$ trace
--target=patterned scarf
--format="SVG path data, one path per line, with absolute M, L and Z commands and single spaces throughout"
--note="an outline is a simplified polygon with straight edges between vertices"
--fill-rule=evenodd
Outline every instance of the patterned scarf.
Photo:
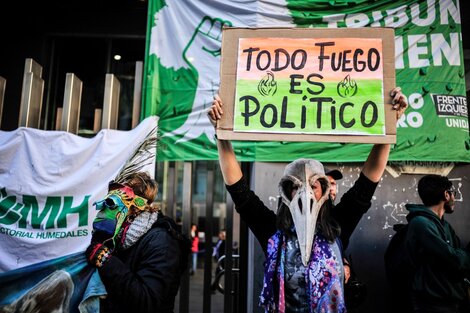
M 346 312 L 342 283 L 340 280 L 341 275 L 336 268 L 336 261 L 328 241 L 320 234 L 316 234 L 315 237 L 310 261 L 305 269 L 305 276 L 307 288 L 308 300 L 309 313 L 321 312 L 330 313 Z M 274 312 L 285 313 L 284 275 L 285 273 L 284 269 L 286 252 L 286 236 L 279 230 L 268 240 L 267 258 L 265 265 L 265 272 L 263 284 L 263 288 L 260 298 L 260 305 L 264 307 L 266 312 Z
M 133 245 L 145 234 L 152 228 L 153 224 L 157 221 L 158 217 L 158 212 L 154 212 L 144 211 L 137 216 L 131 223 L 125 223 L 122 228 L 121 241 L 121 247 L 124 249 L 128 249 Z

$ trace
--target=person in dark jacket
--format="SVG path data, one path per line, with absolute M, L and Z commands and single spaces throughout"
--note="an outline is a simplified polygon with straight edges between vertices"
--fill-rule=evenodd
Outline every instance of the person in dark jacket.
M 321 163 L 311 159 L 298 159 L 288 164 L 279 183 L 280 201 L 277 214 L 270 210 L 249 187 L 243 175 L 230 142 L 226 140 L 217 140 L 220 167 L 228 190 L 242 219 L 249 227 L 258 240 L 266 256 L 264 281 L 260 302 L 266 312 L 346 312 L 343 290 L 344 274 L 342 259 L 342 249 L 347 247 L 351 235 L 362 216 L 371 207 L 371 199 L 386 166 L 391 145 L 374 145 L 354 186 L 344 194 L 339 203 L 335 207 L 329 195 L 330 184 Z M 392 91 L 393 107 L 397 112 L 397 120 L 408 106 L 406 98 L 397 87 Z M 213 126 L 223 115 L 223 103 L 217 95 L 208 113 Z
M 468 312 L 468 284 L 464 281 L 470 272 L 470 255 L 468 249 L 461 249 L 460 241 L 451 225 L 444 218 L 445 213 L 452 214 L 454 209 L 456 191 L 448 177 L 433 174 L 423 176 L 418 183 L 418 193 L 424 205 L 410 204 L 405 205 L 409 212 L 407 216 L 408 224 L 408 229 L 405 240 L 405 244 L 415 270 L 412 278 L 411 297 L 413 312 L 444 312 L 449 313 Z
M 122 183 L 110 183 L 108 195 L 103 200 L 96 203 L 97 208 L 101 209 L 93 223 L 93 233 L 91 243 L 85 252 L 89 263 L 98 268 L 99 274 L 108 294 L 106 298 L 101 300 L 100 307 L 100 312 L 173 312 L 175 298 L 179 288 L 181 275 L 187 266 L 190 248 L 190 242 L 179 232 L 176 224 L 171 218 L 164 216 L 160 210 L 152 205 L 157 193 L 157 183 L 147 173 L 140 172 L 127 176 Z
M 225 265 L 224 259 L 221 257 L 225 256 L 226 246 L 225 248 L 226 240 L 226 233 L 225 229 L 221 229 L 223 230 L 220 230 L 218 236 L 218 240 L 213 248 L 213 252 L 212 255 L 216 264 L 216 266 L 214 274 L 214 282 L 212 282 L 211 287 L 211 291 L 213 292 L 217 289 L 217 285 L 218 281 L 217 276 L 224 268 L 224 263 Z

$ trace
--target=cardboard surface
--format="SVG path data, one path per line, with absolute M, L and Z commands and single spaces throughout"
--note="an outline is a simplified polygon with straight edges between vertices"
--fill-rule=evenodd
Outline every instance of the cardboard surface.
M 375 143 L 396 143 L 396 126 L 395 113 L 391 108 L 392 99 L 389 94 L 395 86 L 395 69 L 394 30 L 387 28 L 355 28 L 351 29 L 297 28 L 230 28 L 223 29 L 221 64 L 221 82 L 219 94 L 224 104 L 224 114 L 217 126 L 217 136 L 221 139 L 237 140 L 274 141 L 311 141 L 334 142 Z M 320 42 L 336 40 L 339 47 L 342 43 L 359 48 L 368 40 L 373 44 L 382 44 L 378 49 L 381 53 L 381 68 L 382 86 L 384 107 L 379 108 L 382 112 L 384 132 L 379 134 L 363 134 L 360 130 L 356 131 L 353 126 L 349 129 L 340 131 L 331 126 L 325 133 L 302 133 L 304 130 L 295 130 L 278 127 L 274 130 L 268 128 L 282 118 L 286 120 L 294 115 L 281 116 L 281 109 L 287 106 L 278 105 L 277 109 L 271 110 L 275 105 L 265 109 L 268 122 L 262 125 L 270 124 L 267 128 L 260 127 L 243 131 L 234 130 L 234 126 L 240 128 L 240 113 L 245 113 L 245 123 L 251 127 L 252 120 L 248 121 L 247 113 L 248 107 L 246 101 L 244 107 L 238 103 L 238 111 L 236 111 L 237 79 L 237 68 L 247 68 L 248 59 L 252 67 L 261 65 L 268 71 L 274 67 L 274 57 L 269 57 L 267 52 L 260 56 L 260 52 L 265 50 L 253 50 L 251 57 L 244 60 L 239 60 L 239 56 L 247 50 L 239 52 L 239 45 L 244 42 L 256 42 L 264 40 L 272 47 L 278 47 L 286 52 L 280 56 L 293 55 L 292 50 L 282 48 L 287 45 L 290 38 L 294 38 L 293 42 L 301 44 L 307 50 L 309 40 Z M 301 59 L 298 54 L 295 63 L 291 57 L 293 69 L 286 73 L 303 74 L 303 78 L 309 73 L 315 71 L 315 75 L 321 75 L 322 79 L 332 73 L 345 76 L 349 73 L 354 80 L 361 74 L 352 70 L 336 73 L 319 69 L 318 58 L 313 60 L 309 53 L 307 61 L 316 61 L 316 69 L 311 62 L 305 65 L 313 68 L 305 69 L 302 73 L 296 70 Z M 314 88 L 319 86 L 314 83 L 306 84 L 304 79 L 295 81 L 288 77 L 285 81 L 290 82 L 290 90 L 295 89 L 313 98 L 312 94 L 307 94 L 305 86 Z M 315 119 L 310 117 L 301 125 L 317 122 L 316 128 L 320 129 L 323 124 L 317 119 L 327 118 L 323 109 L 320 113 L 316 112 Z M 298 101 L 292 101 L 287 105 L 294 111 L 301 111 L 302 103 Z M 278 66 L 287 65 L 286 58 L 279 58 Z M 256 95 L 260 98 L 259 112 L 263 111 L 262 95 Z M 331 81 L 321 81 L 332 85 L 335 78 L 325 78 Z M 347 102 L 355 98 L 351 97 L 340 100 Z M 271 112 L 278 112 L 277 119 L 272 116 Z M 271 66 L 267 66 L 267 59 L 272 59 Z M 331 124 L 342 126 L 334 121 L 331 116 Z M 238 123 L 235 123 L 235 111 L 238 115 Z M 281 71 L 271 72 L 278 77 Z M 250 84 L 246 84 L 247 88 L 256 89 Z M 369 93 L 376 98 L 380 93 Z M 359 116 L 354 118 L 358 126 Z M 300 123 L 291 123 L 299 128 Z M 322 88 L 331 92 L 332 88 Z M 302 106 L 310 105 L 306 96 L 307 103 Z M 346 121 L 353 121 L 350 116 Z M 289 95 L 284 96 L 286 102 Z M 352 130 L 349 134 L 344 132 Z M 368 51 L 364 50 L 365 56 Z M 252 81 L 257 83 L 256 78 Z M 241 85 L 238 81 L 239 90 Z M 358 84 L 359 88 L 364 85 Z

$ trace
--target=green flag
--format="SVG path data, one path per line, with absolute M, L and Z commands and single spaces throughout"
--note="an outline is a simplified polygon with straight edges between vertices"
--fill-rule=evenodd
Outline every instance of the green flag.
M 220 53 L 222 28 L 226 26 L 247 27 L 314 27 L 323 28 L 390 27 L 395 29 L 395 63 L 397 84 L 408 98 L 410 106 L 404 115 L 397 123 L 397 143 L 393 147 L 390 157 L 391 161 L 429 161 L 470 162 L 470 144 L 463 61 L 461 23 L 457 0 L 413 1 L 366 0 L 346 1 L 296 0 L 260 2 L 212 1 L 151 0 L 150 4 L 145 69 L 144 96 L 142 117 L 158 114 L 160 131 L 159 160 L 216 160 L 217 156 L 213 129 L 206 114 L 219 87 Z M 288 161 L 301 157 L 315 158 L 323 162 L 353 162 L 364 161 L 370 150 L 370 144 L 291 142 L 244 142 L 238 141 L 233 144 L 238 157 L 242 161 Z

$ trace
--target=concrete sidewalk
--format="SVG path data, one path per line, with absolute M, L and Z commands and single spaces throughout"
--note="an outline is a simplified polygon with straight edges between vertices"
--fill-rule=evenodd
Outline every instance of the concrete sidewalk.
M 203 286 L 204 276 L 204 269 L 199 267 L 194 275 L 190 276 L 189 299 L 189 313 L 203 313 L 203 294 L 204 290 Z M 211 313 L 224 313 L 224 295 L 218 291 L 215 291 L 215 293 L 211 294 Z M 175 303 L 175 313 L 179 313 L 179 295 L 178 293 Z M 214 278 L 212 274 L 212 282 Z

